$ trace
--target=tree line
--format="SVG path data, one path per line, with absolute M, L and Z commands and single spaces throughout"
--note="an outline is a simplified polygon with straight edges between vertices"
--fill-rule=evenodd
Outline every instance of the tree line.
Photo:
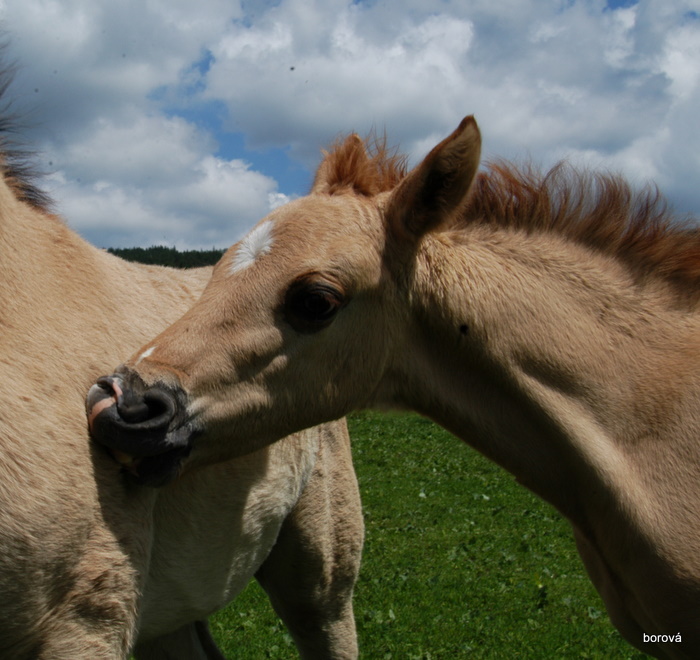
M 107 248 L 109 252 L 125 260 L 144 264 L 168 266 L 178 268 L 193 268 L 205 266 L 211 266 L 217 263 L 224 253 L 224 249 L 198 250 L 190 250 L 180 251 L 173 247 L 159 246 L 154 246 L 147 248 Z

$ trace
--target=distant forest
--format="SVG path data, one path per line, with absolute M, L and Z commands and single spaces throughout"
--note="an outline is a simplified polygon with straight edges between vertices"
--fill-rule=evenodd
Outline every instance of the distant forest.
M 211 266 L 217 263 L 225 251 L 216 249 L 199 251 L 195 250 L 180 251 L 173 247 L 153 246 L 149 248 L 108 248 L 108 252 L 129 261 L 152 265 L 159 265 L 180 268 L 193 268 L 205 266 Z

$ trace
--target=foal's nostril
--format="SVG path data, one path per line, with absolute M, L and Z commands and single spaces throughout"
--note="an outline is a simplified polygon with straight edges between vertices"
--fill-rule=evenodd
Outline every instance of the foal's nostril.
M 135 401 L 122 401 L 118 406 L 118 411 L 121 419 L 129 424 L 136 424 L 145 421 L 151 417 L 149 406 L 147 404 L 144 400 L 139 400 Z
M 118 403 L 117 408 L 121 420 L 130 427 L 145 430 L 153 430 L 167 427 L 175 416 L 176 410 L 176 403 L 171 395 L 165 390 L 153 388 L 139 394 L 131 390 L 125 391 L 124 395 Z
M 105 395 L 112 397 L 116 401 L 121 397 L 123 393 L 121 388 L 115 377 L 104 376 L 97 379 L 96 384 L 99 389 L 103 391 Z

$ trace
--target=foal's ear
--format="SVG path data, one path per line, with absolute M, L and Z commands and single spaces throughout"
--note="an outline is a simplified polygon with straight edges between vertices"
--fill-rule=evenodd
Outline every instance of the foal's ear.
M 396 237 L 415 241 L 448 220 L 461 204 L 467 195 L 479 165 L 481 145 L 480 132 L 473 116 L 467 116 L 451 135 L 438 144 L 414 170 L 410 172 L 391 194 L 386 202 L 385 215 L 388 228 Z

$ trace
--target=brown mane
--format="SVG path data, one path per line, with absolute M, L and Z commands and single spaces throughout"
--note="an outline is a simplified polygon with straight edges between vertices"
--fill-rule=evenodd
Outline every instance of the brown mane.
M 462 224 L 485 223 L 527 232 L 554 232 L 586 246 L 619 257 L 641 276 L 653 273 L 675 283 L 685 296 L 696 299 L 700 290 L 700 225 L 691 218 L 681 219 L 672 213 L 658 190 L 652 186 L 637 192 L 620 176 L 578 170 L 561 162 L 544 175 L 531 166 L 519 167 L 504 160 L 489 164 L 477 177 L 462 216 Z M 407 174 L 407 157 L 387 148 L 386 141 L 372 136 L 363 142 L 356 134 L 337 141 L 329 150 L 322 166 L 329 182 L 324 192 L 332 195 L 351 190 L 363 196 L 371 196 L 393 189 Z
M 490 164 L 477 178 L 462 217 L 465 223 L 483 222 L 527 232 L 554 232 L 579 243 L 622 259 L 640 276 L 656 274 L 676 284 L 683 293 L 696 299 L 700 283 L 700 225 L 688 218 L 682 220 L 672 213 L 657 188 L 651 186 L 637 192 L 620 176 L 578 170 L 562 162 L 543 175 L 531 167 L 518 168 L 513 164 L 501 161 Z
M 363 196 L 371 196 L 392 190 L 407 174 L 407 157 L 398 153 L 396 149 L 389 149 L 385 137 L 380 138 L 372 133 L 364 140 L 354 133 L 344 138 L 338 139 L 324 154 L 323 168 L 330 185 L 323 191 L 331 195 L 338 194 L 349 190 Z
M 39 211 L 51 213 L 51 198 L 36 185 L 35 181 L 40 175 L 32 162 L 33 153 L 25 148 L 18 136 L 22 127 L 21 123 L 18 118 L 11 110 L 11 104 L 5 100 L 14 76 L 14 67 L 6 66 L 0 69 L 0 173 L 19 201 L 25 202 Z M 4 47 L 0 43 L 0 56 Z

